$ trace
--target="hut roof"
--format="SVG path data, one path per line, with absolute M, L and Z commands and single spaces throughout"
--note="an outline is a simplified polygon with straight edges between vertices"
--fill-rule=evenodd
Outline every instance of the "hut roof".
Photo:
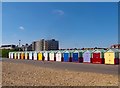
M 119 50 L 117 49 L 109 49 L 105 52 L 119 52 Z

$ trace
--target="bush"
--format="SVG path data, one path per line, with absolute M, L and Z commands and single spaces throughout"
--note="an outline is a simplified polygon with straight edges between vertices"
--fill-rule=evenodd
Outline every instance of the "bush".
M 9 54 L 9 52 L 17 51 L 13 49 L 12 50 L 8 49 L 3 49 L 1 50 L 0 50 L 2 53 L 2 57 L 3 57 L 7 58 Z

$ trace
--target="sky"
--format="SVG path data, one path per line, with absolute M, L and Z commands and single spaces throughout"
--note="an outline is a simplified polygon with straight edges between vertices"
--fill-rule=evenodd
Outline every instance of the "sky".
M 2 44 L 18 44 L 19 40 L 21 40 L 21 44 L 25 44 L 26 43 L 30 44 L 34 41 L 42 39 L 51 39 L 53 38 L 59 41 L 60 45 L 60 48 L 73 48 L 94 47 L 109 47 L 113 44 L 116 44 L 118 41 L 118 7 L 117 2 L 3 2 L 2 5 Z

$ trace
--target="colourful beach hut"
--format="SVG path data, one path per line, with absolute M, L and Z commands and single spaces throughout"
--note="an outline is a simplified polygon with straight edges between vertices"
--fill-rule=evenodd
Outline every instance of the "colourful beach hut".
M 25 59 L 27 59 L 28 61 L 29 57 L 29 52 L 25 52 Z
M 33 60 L 33 52 L 29 52 L 29 59 L 32 60 Z
M 72 52 L 72 62 L 79 62 L 79 54 L 78 50 L 76 50 Z
M 14 52 L 14 59 L 17 59 L 17 52 Z
M 43 53 L 42 52 L 38 52 L 38 60 L 43 60 Z
M 36 56 L 38 56 L 36 51 L 35 53 L 34 51 L 33 56 L 33 60 L 37 60 L 38 57 Z
M 119 51 L 115 49 L 111 49 L 107 50 L 104 54 L 105 62 L 105 64 L 119 64 Z
M 54 61 L 54 52 L 52 51 L 50 52 L 49 53 L 49 59 L 50 61 Z
M 91 63 L 91 51 L 87 50 L 83 53 L 83 62 L 86 63 Z
M 105 50 L 100 50 L 96 49 L 98 50 L 94 50 L 92 54 L 92 63 L 99 64 L 104 64 L 104 54 Z
M 79 54 L 79 62 L 82 63 L 83 61 L 83 55 L 84 51 L 82 50 L 78 50 Z
M 62 59 L 62 52 L 60 51 L 59 50 L 56 54 L 56 61 L 60 61 L 61 63 Z
M 12 60 L 14 56 L 13 53 L 14 52 L 11 52 L 11 56 Z
M 25 59 L 25 53 L 23 51 L 21 54 L 21 59 Z
M 65 51 L 63 54 L 63 61 L 65 62 L 69 62 L 70 60 L 69 61 L 70 57 L 70 52 L 69 51 Z
M 46 50 L 44 53 L 43 51 L 44 60 L 47 61 L 48 61 L 48 52 Z
M 10 60 L 11 56 L 11 52 L 9 52 L 9 56 L 8 56 Z
M 18 59 L 20 59 L 20 52 L 18 52 Z

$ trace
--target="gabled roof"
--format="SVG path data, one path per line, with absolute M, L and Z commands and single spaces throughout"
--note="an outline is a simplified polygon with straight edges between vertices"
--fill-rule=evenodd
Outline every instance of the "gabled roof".
M 67 50 L 65 50 L 64 53 L 69 53 L 69 51 Z
M 79 53 L 79 51 L 78 50 L 74 50 L 73 53 Z
M 94 53 L 101 53 L 101 51 L 97 49 L 92 52 Z
M 109 49 L 105 52 L 120 52 L 116 49 Z
M 62 53 L 62 51 L 58 51 L 55 53 Z
M 85 50 L 83 53 L 89 52 L 90 53 L 91 53 L 95 50 Z

